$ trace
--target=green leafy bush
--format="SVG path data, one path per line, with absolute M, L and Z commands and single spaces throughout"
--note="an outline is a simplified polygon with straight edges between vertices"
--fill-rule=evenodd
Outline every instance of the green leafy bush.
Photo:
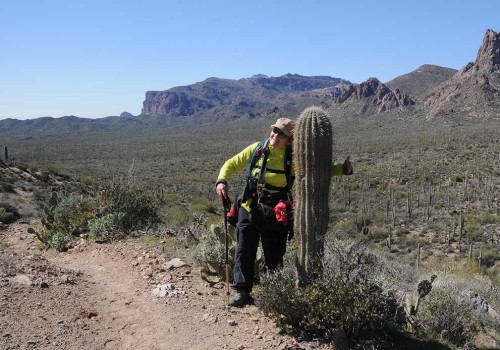
M 47 243 L 50 247 L 55 249 L 58 251 L 63 251 L 65 250 L 67 245 L 70 241 L 71 240 L 69 236 L 66 233 L 58 231 L 51 231 L 49 236 L 47 238 Z
M 119 238 L 121 236 L 118 229 L 119 223 L 123 219 L 124 213 L 111 213 L 105 215 L 102 217 L 93 218 L 88 221 L 88 225 L 90 237 L 97 241 L 110 241 L 113 239 Z
M 58 250 L 64 249 L 73 237 L 90 230 L 91 237 L 97 240 L 104 241 L 120 238 L 136 229 L 158 222 L 158 202 L 155 197 L 145 190 L 137 189 L 122 182 L 110 182 L 101 187 L 97 195 L 95 196 L 72 193 L 64 197 L 54 191 L 44 209 L 45 215 L 41 220 L 44 229 L 39 232 L 30 227 L 29 232 L 35 234 L 40 241 Z
M 56 165 L 52 164 L 47 164 L 47 165 L 43 167 L 42 172 L 43 175 L 58 175 L 59 173 L 59 169 Z
M 53 213 L 54 221 L 54 228 L 68 235 L 79 235 L 87 230 L 87 221 L 96 214 L 96 202 L 93 197 L 76 194 L 70 194 L 70 195 L 62 199 L 54 209 Z
M 118 227 L 126 233 L 129 233 L 135 229 L 145 227 L 160 221 L 158 216 L 159 204 L 158 198 L 144 189 L 139 189 L 132 186 L 123 181 L 116 181 L 107 183 L 101 187 L 96 198 L 101 209 L 101 215 L 114 214 L 122 213 L 116 218 L 120 219 L 116 223 Z

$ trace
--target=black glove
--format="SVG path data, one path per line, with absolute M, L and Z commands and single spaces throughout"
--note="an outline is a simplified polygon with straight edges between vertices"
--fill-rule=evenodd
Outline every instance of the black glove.
M 353 170 L 352 163 L 350 161 L 350 157 L 347 157 L 343 164 L 343 174 L 346 175 L 351 175 L 353 174 Z

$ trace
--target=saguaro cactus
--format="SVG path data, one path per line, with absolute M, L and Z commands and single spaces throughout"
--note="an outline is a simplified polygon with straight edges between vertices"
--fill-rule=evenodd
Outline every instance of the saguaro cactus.
M 299 241 L 299 246 L 297 260 L 298 281 L 301 286 L 307 284 L 322 272 L 322 260 L 324 252 L 324 236 L 326 232 L 329 217 L 328 198 L 331 174 L 333 138 L 331 123 L 326 113 L 320 107 L 309 107 L 302 112 L 297 121 L 297 125 L 294 134 L 294 160 L 296 176 L 295 184 L 296 202 L 294 229 Z

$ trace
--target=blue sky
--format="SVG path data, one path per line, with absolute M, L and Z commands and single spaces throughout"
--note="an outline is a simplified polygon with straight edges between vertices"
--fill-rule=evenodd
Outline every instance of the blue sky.
M 113 0 L 1 0 L 0 8 L 0 119 L 9 118 L 23 119 L 47 116 L 57 117 L 72 115 L 87 118 L 105 117 L 127 111 L 135 115 L 140 113 L 146 90 L 166 90 L 175 86 L 192 84 L 210 77 L 237 79 L 259 74 L 278 76 L 288 73 L 307 75 L 328 75 L 359 83 L 373 76 L 384 82 L 414 70 L 423 64 L 434 64 L 457 69 L 474 60 L 486 29 L 500 30 L 500 3 L 496 0 L 475 1 L 466 5 L 461 1 L 400 1 L 268 0 L 236 1 Z

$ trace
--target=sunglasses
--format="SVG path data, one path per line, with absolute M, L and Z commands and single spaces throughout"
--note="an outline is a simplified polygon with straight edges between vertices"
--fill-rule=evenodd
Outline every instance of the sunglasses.
M 289 137 L 279 129 L 276 127 L 275 126 L 272 130 L 272 132 L 280 137 L 285 138 Z

